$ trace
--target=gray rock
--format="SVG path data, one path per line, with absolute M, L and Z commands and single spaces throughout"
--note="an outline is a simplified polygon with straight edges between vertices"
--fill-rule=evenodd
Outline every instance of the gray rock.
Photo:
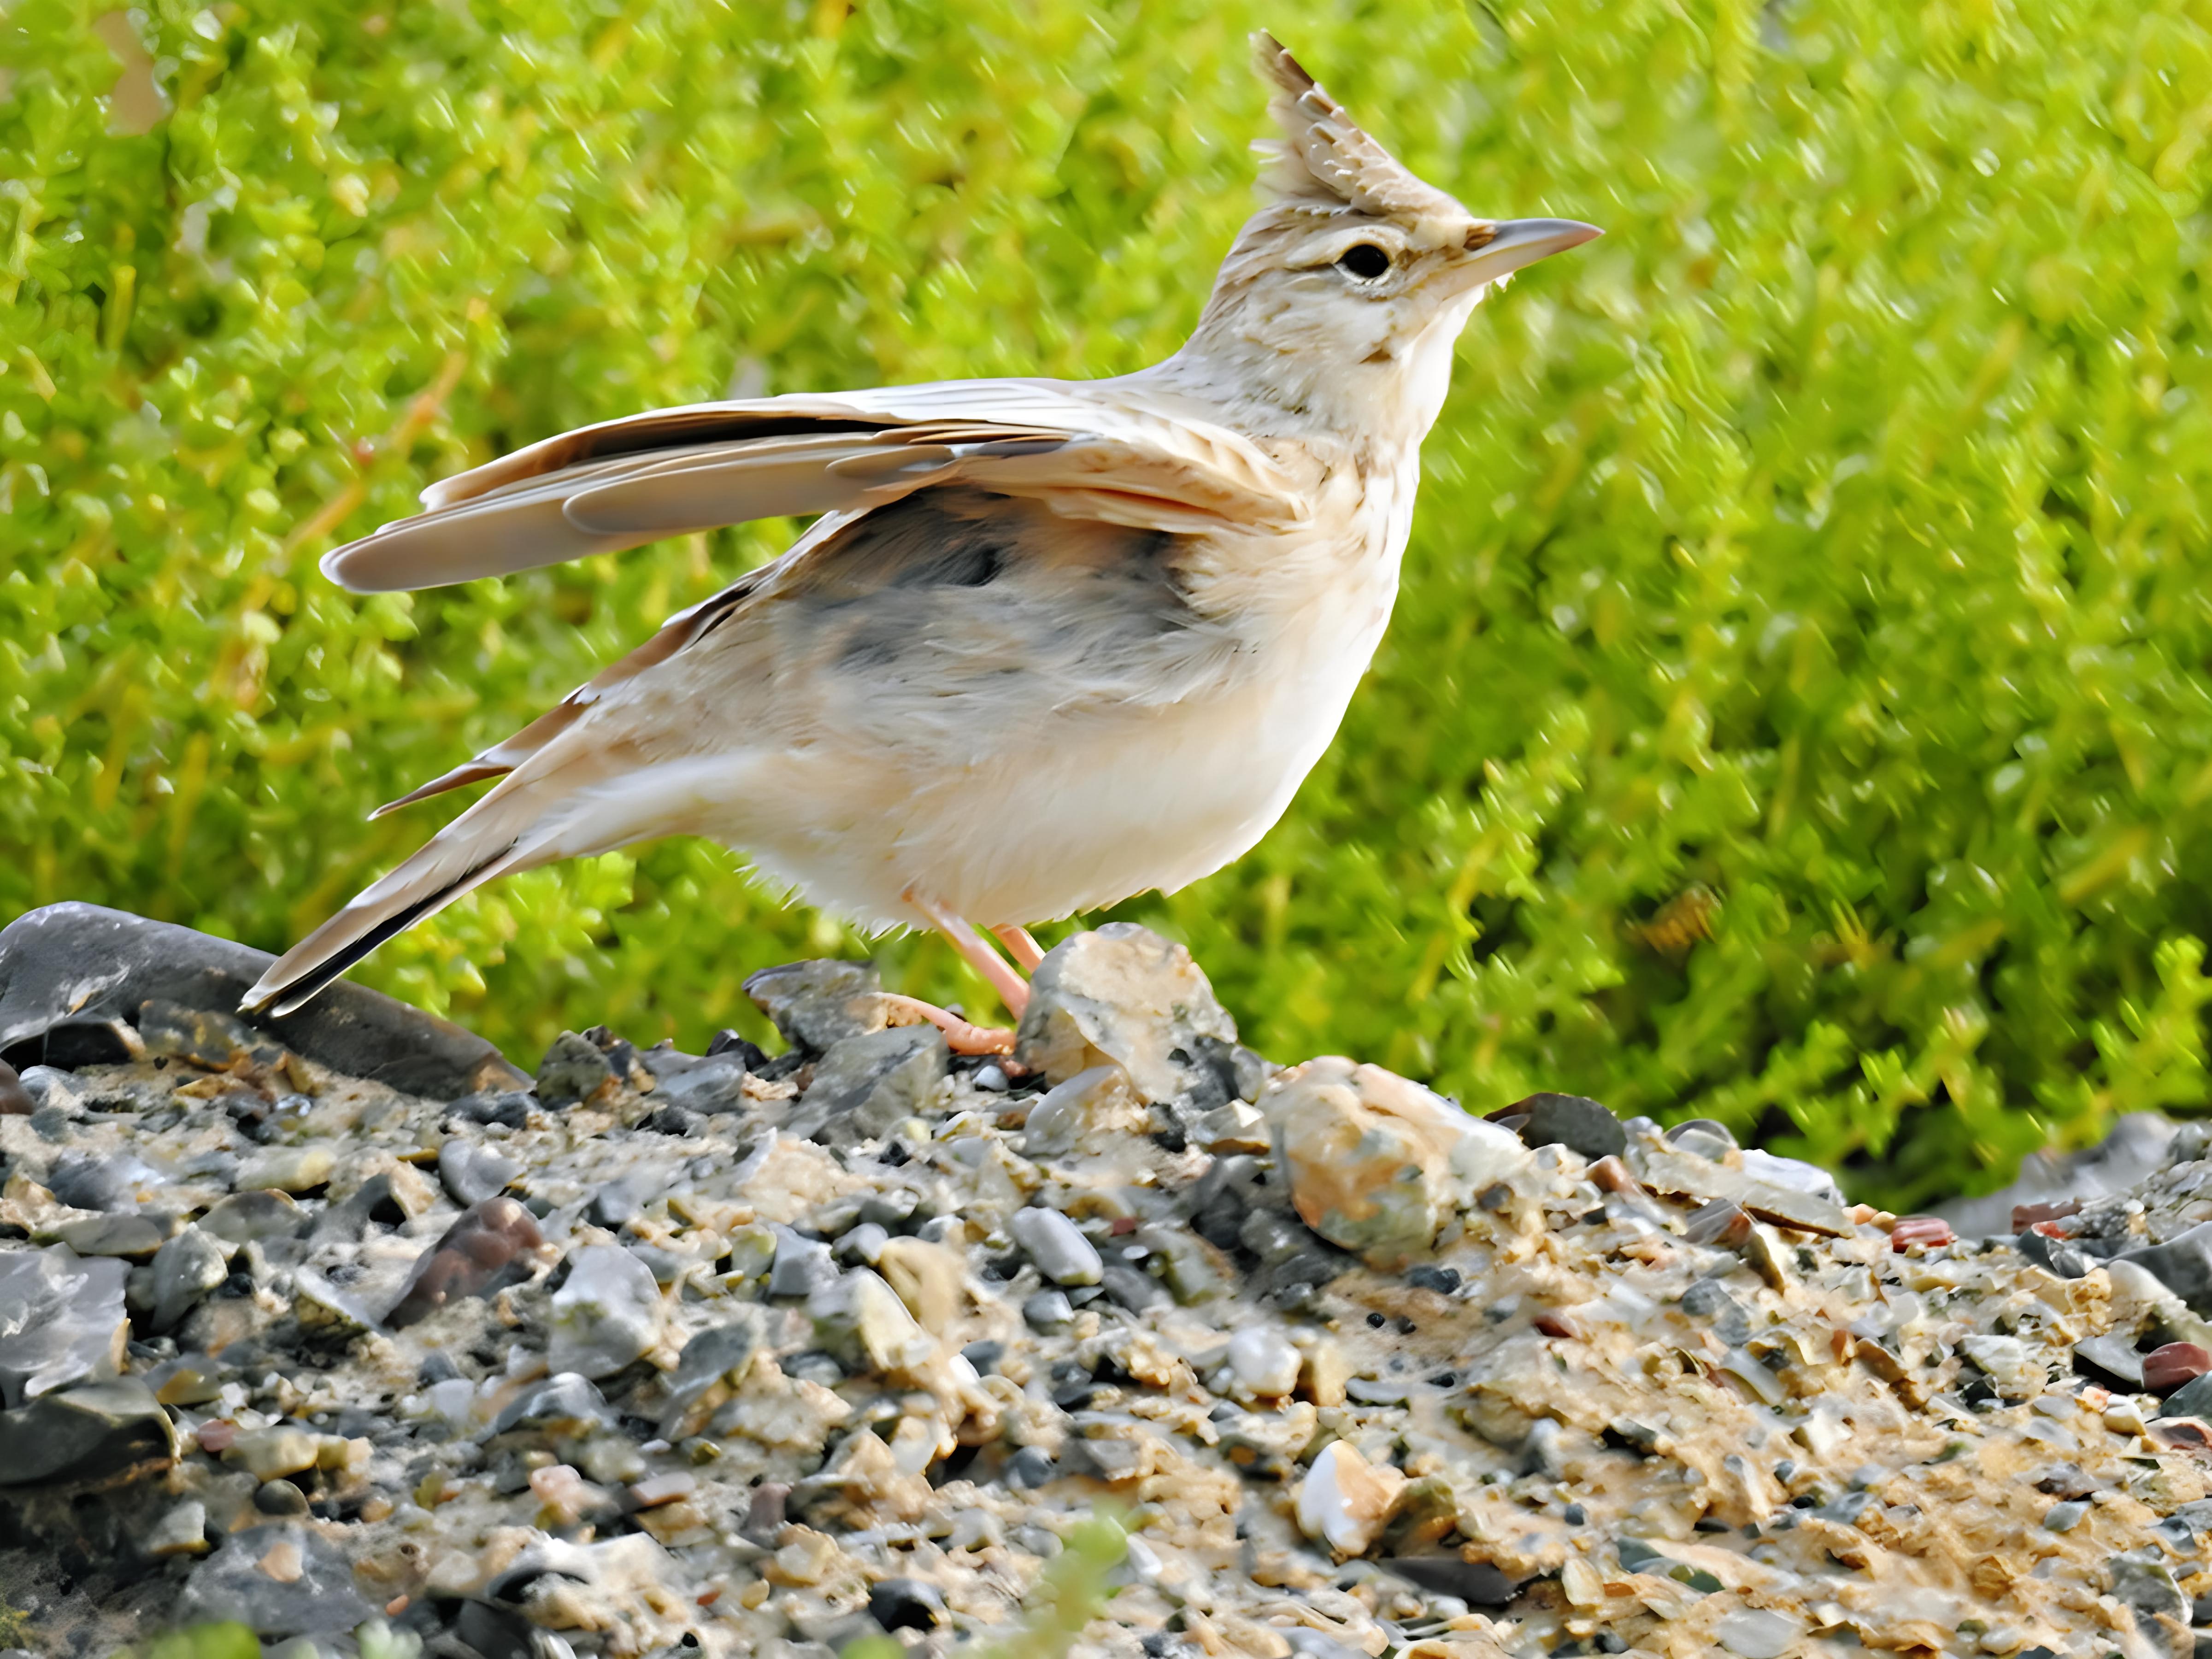
M 2142 1556 L 2123 1554 L 2113 1558 L 2109 1565 L 2109 1593 L 2133 1611 L 2138 1628 L 2147 1633 L 2157 1632 L 2156 1620 L 2161 1615 L 2186 1626 L 2191 1617 L 2191 1601 L 2181 1591 L 2170 1570 L 2161 1562 Z
M 228 1255 L 216 1239 L 190 1225 L 161 1247 L 153 1258 L 155 1305 L 151 1328 L 158 1334 L 173 1330 L 204 1297 L 223 1283 L 228 1273 Z
M 850 1368 L 884 1372 L 908 1370 L 921 1363 L 934 1350 L 934 1344 L 887 1282 L 869 1269 L 857 1267 L 815 1289 L 807 1300 L 807 1311 L 818 1347 Z
M 118 1257 L 143 1260 L 153 1256 L 167 1237 L 164 1228 L 149 1218 L 134 1213 L 108 1212 L 73 1218 L 52 1228 L 52 1238 L 84 1257 Z
M 749 976 L 744 989 L 789 1043 L 811 1052 L 825 1052 L 836 1042 L 884 1030 L 888 1012 L 880 996 L 880 980 L 873 963 L 817 959 L 763 969 Z
M 1097 1249 L 1066 1216 L 1054 1210 L 1030 1206 L 1016 1212 L 1010 1222 L 1008 1230 L 1043 1276 L 1061 1285 L 1088 1285 L 1101 1283 L 1103 1265 Z
M 453 1300 L 471 1296 L 488 1296 L 530 1275 L 544 1241 L 532 1215 L 513 1199 L 497 1196 L 470 1207 L 419 1258 L 384 1323 L 395 1330 L 415 1323 Z
M 1736 1150 L 1738 1144 L 1733 1133 L 1723 1124 L 1711 1119 L 1692 1119 L 1674 1125 L 1665 1132 L 1664 1139 L 1669 1144 L 1684 1151 L 1717 1160 Z
M 2212 1221 L 2189 1229 L 2163 1244 L 2128 1251 L 2118 1259 L 2139 1264 L 2173 1291 L 2199 1316 L 2212 1315 Z
M 665 1105 L 706 1115 L 743 1111 L 747 1104 L 741 1091 L 747 1072 L 743 1061 L 732 1055 L 704 1060 L 684 1071 L 660 1077 L 653 1098 Z
M 1043 1334 L 1053 1334 L 1065 1330 L 1073 1322 L 1074 1310 L 1066 1295 L 1059 1290 L 1037 1291 L 1026 1298 L 1023 1305 L 1024 1319 L 1031 1328 Z
M 2074 1354 L 2078 1366 L 2085 1364 L 2100 1376 L 2115 1382 L 2129 1392 L 2139 1392 L 2144 1388 L 2143 1355 L 2136 1350 L 2131 1340 L 2110 1335 L 2087 1339 L 2075 1345 Z
M 668 1402 L 662 1417 L 664 1436 L 672 1436 L 685 1413 L 719 1382 L 739 1382 L 765 1344 L 767 1322 L 760 1310 L 740 1306 L 726 1322 L 696 1334 L 684 1347 L 676 1370 L 666 1382 Z
M 218 1550 L 194 1568 L 177 1606 L 180 1623 L 234 1622 L 245 1625 L 264 1638 L 336 1634 L 350 1631 L 376 1611 L 356 1592 L 350 1565 L 340 1552 L 313 1528 L 292 1521 L 258 1525 L 228 1535 Z M 296 1577 L 274 1577 L 261 1565 L 282 1547 L 299 1568 Z
M 1381 1564 L 1393 1573 L 1431 1593 L 1453 1596 L 1474 1607 L 1503 1607 L 1517 1594 L 1517 1583 L 1491 1562 L 1466 1560 L 1456 1554 L 1384 1559 Z
M 134 1378 L 115 1378 L 45 1393 L 27 1405 L 0 1413 L 0 1486 L 104 1480 L 135 1469 L 164 1467 L 174 1462 L 178 1448 L 173 1424 L 144 1382 Z
M 125 1294 L 126 1268 L 118 1260 L 81 1260 L 64 1244 L 40 1250 L 0 1252 L 0 1405 L 15 1407 L 64 1386 L 114 1377 L 120 1368 L 130 1334 Z
M 790 1133 L 830 1145 L 850 1146 L 860 1140 L 880 1138 L 902 1120 L 921 1111 L 948 1071 L 950 1054 L 944 1037 L 933 1026 L 925 1024 L 886 1030 L 842 1038 L 831 1045 L 817 1065 L 814 1078 L 787 1125 Z
M 229 1012 L 274 959 L 270 954 L 185 928 L 73 901 L 31 911 L 0 931 L 0 1049 L 37 1040 L 48 1063 L 64 1067 L 122 1059 L 126 1051 L 115 1030 L 151 1000 L 193 1009 Z M 445 1101 L 478 1089 L 516 1086 L 526 1080 L 491 1045 L 461 1028 L 349 981 L 340 981 L 291 1016 L 251 1016 L 246 1024 L 307 1060 L 416 1095 Z
M 611 1376 L 640 1357 L 659 1339 L 662 1310 L 660 1290 L 650 1269 L 633 1254 L 617 1246 L 590 1245 L 574 1252 L 568 1279 L 552 1296 L 547 1364 L 556 1371 L 572 1371 L 591 1379 Z
M 930 1630 L 945 1622 L 945 1606 L 942 1594 L 926 1582 L 911 1578 L 896 1577 L 883 1580 L 870 1587 L 867 1606 L 870 1616 L 887 1632 L 903 1629 Z
M 291 1196 L 276 1189 L 258 1188 L 232 1194 L 213 1206 L 198 1223 L 201 1230 L 222 1241 L 237 1245 L 296 1235 L 304 1221 L 303 1212 Z
M 1626 1151 L 1626 1135 L 1617 1117 L 1600 1102 L 1577 1095 L 1543 1092 L 1523 1098 L 1508 1110 L 1527 1116 L 1518 1131 L 1525 1145 L 1532 1147 L 1560 1144 L 1591 1160 Z
M 613 1089 L 616 1082 L 616 1071 L 605 1054 L 583 1036 L 572 1032 L 562 1032 L 548 1048 L 537 1073 L 536 1090 L 538 1100 L 546 1107 L 563 1107 L 584 1103 Z
M 774 1297 L 807 1296 L 837 1276 L 829 1245 L 820 1241 L 808 1239 L 781 1224 L 775 1225 L 775 1249 L 769 1277 L 768 1291 Z
M 1139 1269 L 1119 1264 L 1108 1264 L 1103 1268 L 1101 1283 L 1109 1298 L 1129 1312 L 1140 1313 L 1172 1301 L 1171 1294 L 1163 1285 Z
M 437 1166 L 441 1182 L 455 1202 L 464 1206 L 476 1205 L 504 1191 L 522 1172 L 523 1164 L 490 1147 L 456 1138 L 448 1139 L 440 1150 Z
M 556 1374 L 525 1389 L 498 1413 L 490 1427 L 495 1435 L 521 1428 L 559 1428 L 566 1425 L 605 1424 L 614 1419 L 599 1390 L 587 1378 L 573 1372 Z
M 138 1548 L 148 1556 L 157 1559 L 178 1556 L 195 1556 L 205 1553 L 210 1547 L 207 1538 L 207 1512 L 204 1504 L 196 1499 L 185 1499 L 165 1510 L 137 1540 Z
M 128 1155 L 97 1157 L 69 1152 L 55 1160 L 44 1183 L 60 1202 L 77 1208 L 103 1212 L 136 1212 L 143 1194 L 163 1183 L 161 1176 L 142 1160 Z
M 2212 1414 L 2212 1373 L 2207 1373 L 2191 1381 L 2166 1397 L 2159 1410 L 2159 1416 L 2173 1418 L 2193 1417 L 2203 1418 Z
M 1097 1065 L 1116 1063 L 1147 1101 L 1167 1102 L 1210 1082 L 1196 1056 L 1206 1038 L 1233 1046 L 1237 1029 L 1186 948 L 1135 924 L 1116 921 L 1072 936 L 1049 951 L 1032 976 L 1029 1004 L 1019 1024 L 1017 1056 L 1055 1085 Z

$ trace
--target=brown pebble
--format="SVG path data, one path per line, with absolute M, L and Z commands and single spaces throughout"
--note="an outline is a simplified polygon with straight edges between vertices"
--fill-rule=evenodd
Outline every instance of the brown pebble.
M 459 1217 L 419 1261 L 386 1323 L 397 1329 L 418 1322 L 454 1298 L 486 1294 L 512 1281 L 514 1266 L 544 1245 L 543 1237 L 530 1212 L 514 1199 L 497 1196 L 477 1203 Z
M 1892 1229 L 1893 1250 L 1902 1253 L 1916 1247 L 1936 1248 L 1955 1243 L 1955 1236 L 1948 1224 L 1940 1218 L 1917 1216 L 1899 1218 Z
M 34 1103 L 15 1067 L 0 1060 L 0 1115 L 28 1115 L 35 1109 Z
M 1542 1334 L 1557 1339 L 1570 1340 L 1578 1338 L 1581 1334 L 1578 1326 L 1569 1316 L 1562 1312 L 1547 1311 L 1537 1315 L 1533 1321 L 1534 1328 Z
M 2077 1200 L 2037 1202 L 2014 1206 L 2010 1224 L 2014 1234 L 2040 1224 L 2057 1221 L 2079 1214 L 2081 1206 Z
M 2197 1451 L 2212 1450 L 2212 1427 L 2201 1419 L 2193 1417 L 2160 1419 L 2148 1425 L 2148 1436 L 2160 1443 L 2173 1449 Z
M 2212 1370 L 2212 1353 L 2202 1346 L 2187 1342 L 2172 1342 L 2157 1348 L 2145 1357 L 2142 1363 L 2144 1387 L 2150 1392 L 2165 1395 Z
M 1608 1154 L 1590 1165 L 1589 1178 L 1602 1190 L 1623 1196 L 1642 1195 L 1644 1190 L 1621 1158 L 1616 1155 Z

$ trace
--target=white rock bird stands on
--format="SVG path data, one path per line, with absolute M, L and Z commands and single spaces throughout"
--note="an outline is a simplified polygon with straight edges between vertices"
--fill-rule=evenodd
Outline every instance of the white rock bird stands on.
M 522 731 L 392 805 L 496 778 L 482 799 L 275 963 L 246 1005 L 292 1010 L 386 939 L 491 878 L 667 834 L 701 834 L 740 850 L 812 902 L 866 926 L 940 927 L 1019 1013 L 1025 985 L 976 930 L 994 932 L 1024 969 L 1036 959 L 1024 925 L 1190 882 L 1240 856 L 1273 824 L 1331 739 L 1391 612 L 1419 473 L 1419 447 L 1444 401 L 1456 336 L 1490 283 L 1600 233 L 1581 222 L 1481 218 L 1405 170 L 1271 39 L 1255 40 L 1283 139 L 1265 145 L 1264 206 L 1239 232 L 1189 342 L 1158 366 L 1115 380 L 989 380 L 708 404 L 644 413 L 555 437 L 428 489 L 423 512 L 328 555 L 325 572 L 361 592 L 456 584 L 766 516 L 820 514 L 789 552 L 695 607 Z

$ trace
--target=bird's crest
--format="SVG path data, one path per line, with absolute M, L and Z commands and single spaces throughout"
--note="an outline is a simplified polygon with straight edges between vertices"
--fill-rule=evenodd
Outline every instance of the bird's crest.
M 1399 222 L 1415 231 L 1434 230 L 1441 238 L 1468 224 L 1470 216 L 1462 204 L 1415 176 L 1364 131 L 1272 35 L 1261 31 L 1252 36 L 1256 66 L 1273 88 L 1268 110 L 1284 133 L 1282 139 L 1258 141 L 1254 146 L 1266 159 L 1259 181 L 1262 194 L 1291 207 L 1306 204 L 1322 210 L 1346 208 Z

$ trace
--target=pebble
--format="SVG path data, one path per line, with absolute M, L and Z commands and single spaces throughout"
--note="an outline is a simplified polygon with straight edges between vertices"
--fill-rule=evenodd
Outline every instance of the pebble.
M 56 1389 L 114 1377 L 124 1361 L 130 1328 L 125 1294 L 126 1270 L 119 1261 L 80 1259 L 64 1244 L 40 1250 L 0 1252 L 0 1405 L 16 1407 Z
M 96 1157 L 77 1152 L 65 1152 L 53 1163 L 44 1183 L 59 1202 L 76 1208 L 104 1212 L 136 1211 L 141 1201 L 163 1183 L 160 1176 L 143 1161 L 134 1157 Z
M 2142 1358 L 2142 1386 L 2149 1392 L 2165 1395 L 2212 1370 L 2212 1352 L 2193 1342 L 2176 1342 L 2162 1345 Z
M 586 1245 L 571 1254 L 568 1279 L 552 1296 L 547 1364 L 552 1370 L 595 1379 L 614 1375 L 641 1357 L 659 1337 L 662 1307 L 661 1291 L 650 1269 L 632 1253 L 617 1246 Z
M 1509 1113 L 1526 1118 L 1517 1131 L 1525 1145 L 1534 1147 L 1557 1144 L 1565 1146 L 1592 1161 L 1626 1151 L 1626 1134 L 1619 1119 L 1601 1103 L 1585 1097 L 1548 1092 L 1531 1095 L 1505 1109 Z
M 536 1097 L 548 1108 L 566 1108 L 592 1102 L 611 1093 L 617 1084 L 614 1067 L 605 1054 L 588 1039 L 574 1032 L 562 1032 L 547 1049 L 535 1078 Z
M 327 1146 L 310 1146 L 267 1147 L 244 1164 L 234 1184 L 240 1189 L 268 1188 L 291 1194 L 308 1193 L 327 1185 L 337 1166 L 336 1152 Z
M 1901 1254 L 1916 1248 L 1936 1249 L 1955 1243 L 1955 1237 L 1948 1223 L 1939 1216 L 1900 1217 L 1893 1226 L 1891 1233 L 1893 1250 Z
M 219 1200 L 198 1220 L 198 1228 L 215 1238 L 234 1245 L 296 1235 L 306 1219 L 298 1204 L 285 1192 L 264 1189 L 241 1191 Z
M 197 1227 L 187 1227 L 160 1247 L 153 1257 L 152 1268 L 155 1296 L 152 1329 L 158 1334 L 173 1329 L 204 1296 L 219 1287 L 229 1275 L 228 1255 L 219 1243 Z
M 1020 1063 L 1056 1085 L 1097 1066 L 1114 1065 L 1146 1101 L 1171 1101 L 1197 1082 L 1205 1038 L 1226 1046 L 1237 1043 L 1237 1027 L 1186 948 L 1133 923 L 1115 922 L 1073 934 L 1050 951 L 1031 976 L 1028 1005 L 1018 1028 L 1016 1057 Z
M 174 1462 L 178 1448 L 173 1422 L 143 1380 L 126 1377 L 82 1382 L 43 1393 L 19 1408 L 0 1412 L 0 1488 L 40 1483 L 89 1482 L 118 1476 L 128 1471 L 159 1471 Z
M 1249 1395 L 1267 1398 L 1289 1396 L 1296 1389 L 1304 1357 L 1279 1330 L 1268 1327 L 1249 1327 L 1233 1336 L 1228 1346 L 1228 1363 L 1238 1382 Z
M 897 1124 L 921 1109 L 947 1073 L 951 1054 L 942 1034 L 931 1024 L 883 1030 L 842 1038 L 830 1045 L 816 1066 L 813 1078 L 788 1124 L 791 1132 L 833 1146 L 846 1146 L 884 1136 Z
M 488 1147 L 457 1138 L 447 1140 L 440 1151 L 437 1165 L 441 1182 L 455 1202 L 465 1207 L 477 1204 L 502 1192 L 523 1172 L 520 1162 Z
M 1099 1284 L 1103 1275 L 1103 1264 L 1097 1250 L 1067 1217 L 1054 1210 L 1032 1207 L 1018 1211 L 1010 1220 L 1008 1231 L 1041 1273 L 1057 1285 L 1077 1286 Z
M 896 1577 L 882 1580 L 869 1588 L 867 1607 L 870 1616 L 886 1632 L 934 1629 L 945 1620 L 945 1604 L 941 1592 L 926 1582 L 912 1578 Z
M 30 1115 L 39 1104 L 15 1068 L 3 1060 L 0 1060 L 0 1115 Z
M 1407 1483 L 1406 1474 L 1389 1465 L 1371 1465 L 1348 1441 L 1336 1440 L 1322 1449 L 1299 1485 L 1297 1501 L 1297 1522 L 1308 1537 L 1326 1544 L 1341 1558 L 1362 1555 L 1370 1547 L 1395 1509 Z
M 420 1256 L 384 1323 L 395 1329 L 412 1325 L 455 1299 L 489 1294 L 527 1275 L 545 1241 L 529 1212 L 514 1200 L 497 1196 L 471 1206 Z
M 767 1286 L 769 1294 L 777 1297 L 803 1297 L 836 1279 L 837 1271 L 828 1243 L 806 1238 L 787 1227 L 778 1226 L 775 1231 L 775 1249 Z
M 884 1030 L 888 1012 L 873 963 L 816 959 L 759 970 L 744 982 L 747 995 L 769 1018 L 786 1041 L 803 1050 L 823 1054 L 838 1042 Z
M 1067 1329 L 1074 1321 L 1074 1310 L 1064 1291 L 1053 1290 L 1036 1292 L 1026 1298 L 1023 1305 L 1024 1319 L 1030 1328 L 1043 1334 L 1053 1334 Z
M 2162 1244 L 2127 1251 L 2118 1259 L 2140 1265 L 2181 1298 L 2191 1311 L 2201 1316 L 2212 1316 L 2212 1221 L 2190 1228 Z
M 1139 1130 L 1146 1121 L 1144 1109 L 1124 1072 L 1117 1065 L 1089 1067 L 1053 1087 L 1029 1109 L 1023 1141 L 1024 1156 L 1036 1158 L 1067 1154 L 1078 1150 L 1097 1151 L 1099 1134 Z
M 1805 1629 L 1802 1621 L 1781 1612 L 1759 1608 L 1741 1608 L 1724 1614 L 1715 1626 L 1715 1636 L 1721 1646 L 1741 1659 L 1779 1659 L 1796 1650 Z

